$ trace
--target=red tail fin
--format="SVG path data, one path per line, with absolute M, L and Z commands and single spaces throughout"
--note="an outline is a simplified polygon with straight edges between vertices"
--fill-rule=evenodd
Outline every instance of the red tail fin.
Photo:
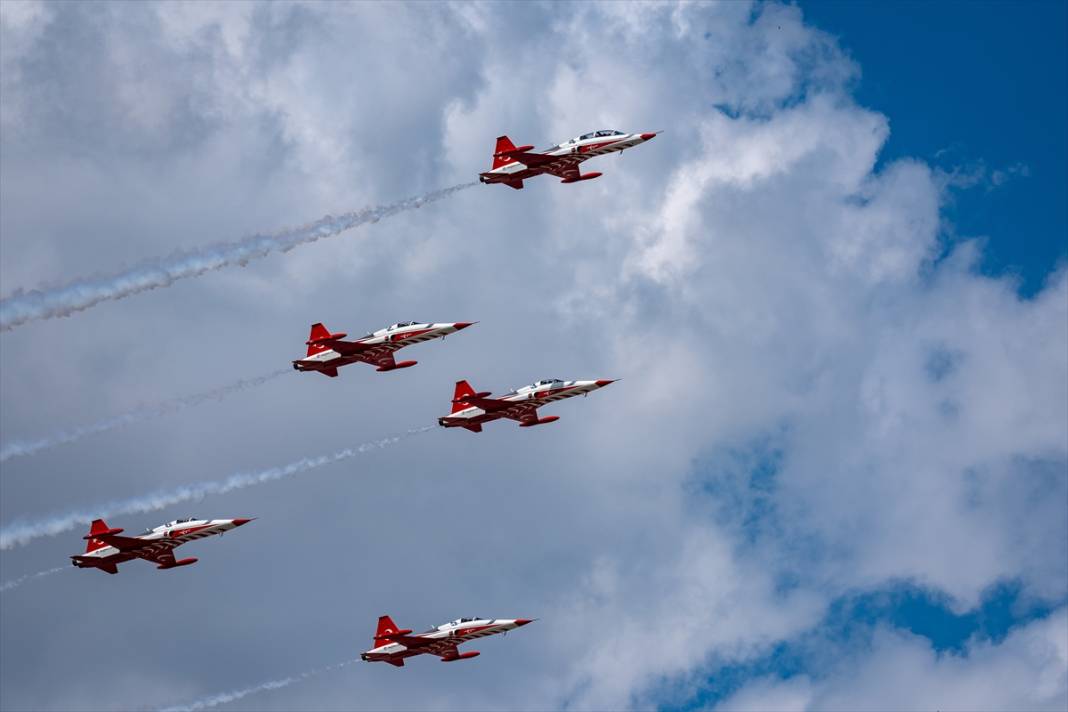
M 493 170 L 505 165 L 516 162 L 516 159 L 511 157 L 501 157 L 497 154 L 508 151 L 514 150 L 516 147 L 510 139 L 505 135 L 497 138 L 492 167 Z
M 384 615 L 379 617 L 375 638 L 375 645 L 381 645 L 385 642 L 382 639 L 400 630 L 388 615 Z
M 110 528 L 103 519 L 97 519 L 92 521 L 89 533 L 90 536 L 110 531 Z M 99 539 L 91 538 L 87 540 L 86 553 L 89 553 L 109 545 Z
M 470 407 L 464 403 L 458 402 L 462 397 L 474 395 L 475 391 L 466 380 L 461 380 L 456 383 L 451 411 L 452 414 L 462 410 Z
M 332 335 L 327 328 L 321 323 L 317 323 L 312 325 L 308 341 L 312 341 L 319 339 L 327 338 Z M 307 350 L 307 356 L 311 356 L 324 351 L 330 348 L 322 344 L 309 344 Z

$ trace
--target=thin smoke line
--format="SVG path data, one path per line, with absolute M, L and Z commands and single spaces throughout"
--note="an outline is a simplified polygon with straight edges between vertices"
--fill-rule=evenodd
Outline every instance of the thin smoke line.
M 245 266 L 252 260 L 262 258 L 274 252 L 287 252 L 300 245 L 335 236 L 353 228 L 420 207 L 476 185 L 473 181 L 381 206 L 371 207 L 337 216 L 328 215 L 309 224 L 272 233 L 254 235 L 235 242 L 223 243 L 175 253 L 167 257 L 147 261 L 131 268 L 106 277 L 85 278 L 54 287 L 24 291 L 20 289 L 0 301 L 0 331 L 7 331 L 31 321 L 69 316 L 105 301 L 117 300 L 146 291 L 167 287 L 179 280 L 195 277 L 231 266 Z
M 72 570 L 71 567 L 64 566 L 24 575 L 14 579 L 3 582 L 0 586 L 0 593 L 7 592 L 20 586 L 28 581 L 43 577 L 68 570 Z
M 240 380 L 230 384 L 187 396 L 172 398 L 153 405 L 145 405 L 115 416 L 88 425 L 80 426 L 34 440 L 24 439 L 11 441 L 0 446 L 0 463 L 15 457 L 28 456 L 60 445 L 72 443 L 89 436 L 106 432 L 138 422 L 162 416 L 212 400 L 220 400 L 229 395 L 255 387 L 291 372 L 288 368 L 278 370 L 251 378 Z
M 17 521 L 0 529 L 0 550 L 7 550 L 45 536 L 52 536 L 89 523 L 92 519 L 155 511 L 187 501 L 200 500 L 209 495 L 218 495 L 260 484 L 278 480 L 354 457 L 363 453 L 384 448 L 416 435 L 428 432 L 437 426 L 426 426 L 340 450 L 330 454 L 303 458 L 287 465 L 246 473 L 239 473 L 220 480 L 208 481 L 155 492 L 148 495 L 110 502 L 90 510 L 75 511 L 35 521 Z
M 282 678 L 265 682 L 254 686 L 208 696 L 187 704 L 161 708 L 159 712 L 196 712 L 230 702 L 261 692 L 283 688 L 295 683 L 303 681 L 315 676 L 330 672 L 355 663 L 357 660 L 353 659 L 321 668 Z

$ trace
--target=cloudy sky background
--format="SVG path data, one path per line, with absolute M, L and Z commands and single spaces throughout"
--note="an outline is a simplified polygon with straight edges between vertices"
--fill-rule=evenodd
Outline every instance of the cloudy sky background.
M 378 614 L 417 629 L 463 615 L 540 618 L 517 634 L 482 641 L 478 661 L 447 666 L 421 658 L 402 670 L 360 663 L 227 704 L 225 709 L 696 709 L 1063 709 L 1068 703 L 1068 283 L 1061 217 L 989 236 L 966 209 L 1027 185 L 1063 185 L 1063 114 L 1034 124 L 1060 159 L 985 155 L 976 145 L 903 146 L 893 132 L 897 115 L 862 100 L 866 79 L 859 59 L 797 7 L 774 4 L 670 5 L 6 4 L 0 5 L 0 292 L 58 285 L 160 256 L 464 183 L 486 168 L 496 135 L 542 146 L 595 128 L 665 132 L 652 143 L 595 165 L 605 176 L 577 186 L 533 179 L 522 192 L 487 185 L 328 240 L 61 319 L 26 324 L 0 336 L 1 440 L 33 438 L 271 371 L 300 355 L 310 322 L 357 334 L 401 320 L 480 321 L 457 336 L 411 349 L 419 367 L 386 375 L 352 365 L 337 380 L 290 372 L 250 390 L 4 464 L 0 484 L 2 526 L 340 450 L 431 423 L 446 410 L 457 378 L 497 393 L 543 377 L 624 379 L 592 397 L 550 408 L 560 423 L 528 430 L 497 422 L 480 435 L 438 429 L 299 476 L 109 523 L 133 531 L 181 516 L 260 518 L 235 534 L 187 548 L 199 564 L 168 573 L 131 562 L 118 577 L 71 569 L 28 581 L 0 597 L 0 705 L 5 709 L 134 709 L 186 703 L 349 660 L 368 647 Z M 83 545 L 80 528 L 0 553 L 3 581 L 62 565 Z M 907 124 L 922 121 L 930 105 L 896 103 Z M 1016 261 L 1016 246 L 1042 245 Z

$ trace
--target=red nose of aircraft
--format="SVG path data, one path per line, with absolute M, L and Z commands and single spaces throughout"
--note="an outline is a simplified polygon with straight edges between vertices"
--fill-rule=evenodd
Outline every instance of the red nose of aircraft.
M 615 381 L 619 379 L 601 379 L 596 381 L 596 385 L 599 387 L 603 387 L 615 382 Z
M 458 322 L 454 324 L 455 329 L 460 330 L 466 328 L 477 322 Z
M 654 131 L 654 133 L 643 133 L 641 134 L 641 138 L 646 141 L 647 141 L 655 137 L 657 135 Z
M 533 619 L 516 619 L 514 622 L 517 627 L 520 627 L 532 622 Z
M 255 518 L 239 518 L 232 520 L 233 526 L 241 526 L 253 520 Z

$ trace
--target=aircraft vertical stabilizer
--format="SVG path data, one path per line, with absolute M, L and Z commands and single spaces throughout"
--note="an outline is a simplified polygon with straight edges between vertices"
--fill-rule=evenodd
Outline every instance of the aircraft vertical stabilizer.
M 317 323 L 312 325 L 308 341 L 307 356 L 312 356 L 318 353 L 328 350 L 329 347 L 322 343 L 321 340 L 328 339 L 332 336 L 330 332 L 322 323 Z M 315 342 L 320 341 L 320 343 Z
M 451 412 L 452 414 L 470 407 L 465 403 L 460 400 L 465 397 L 474 395 L 475 391 L 466 380 L 461 380 L 456 383 L 452 405 Z
M 505 134 L 496 139 L 496 146 L 493 159 L 492 169 L 495 170 L 503 166 L 517 162 L 515 157 L 501 155 L 516 149 L 515 145 Z

